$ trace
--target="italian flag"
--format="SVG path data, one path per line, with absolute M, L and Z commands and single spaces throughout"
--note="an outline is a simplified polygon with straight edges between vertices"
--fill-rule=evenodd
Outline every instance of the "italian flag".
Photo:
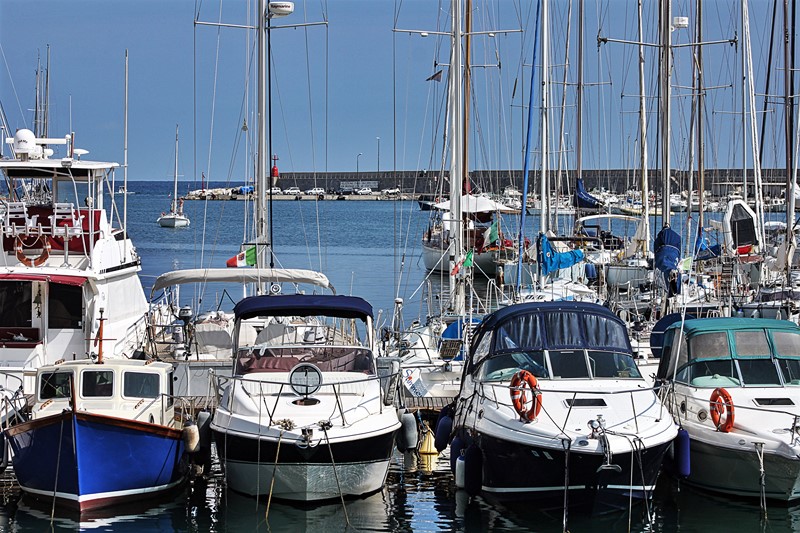
M 227 260 L 226 265 L 228 267 L 235 267 L 254 266 L 256 263 L 256 247 L 251 247 L 244 251 L 243 251 Z

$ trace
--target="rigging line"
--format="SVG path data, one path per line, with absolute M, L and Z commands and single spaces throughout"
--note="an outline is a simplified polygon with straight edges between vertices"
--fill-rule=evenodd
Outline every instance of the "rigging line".
M 0 54 L 6 67 L 6 69 L 11 85 L 20 114 L 24 127 L 27 128 L 27 122 L 25 118 L 25 114 L 22 109 L 20 100 L 11 73 L 8 60 L 6 58 L 2 44 L 0 42 Z M 11 135 L 10 130 L 7 135 Z

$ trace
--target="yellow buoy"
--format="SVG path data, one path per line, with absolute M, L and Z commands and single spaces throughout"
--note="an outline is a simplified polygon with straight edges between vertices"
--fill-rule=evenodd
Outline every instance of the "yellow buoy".
M 438 452 L 435 447 L 435 439 L 432 431 L 429 426 L 427 420 L 424 424 L 422 432 L 423 433 L 419 449 L 419 453 L 422 455 L 438 455 Z

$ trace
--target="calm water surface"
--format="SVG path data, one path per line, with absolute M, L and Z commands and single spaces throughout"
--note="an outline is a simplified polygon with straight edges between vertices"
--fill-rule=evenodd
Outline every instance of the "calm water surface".
M 227 491 L 223 471 L 215 461 L 209 476 L 195 480 L 171 499 L 130 507 L 116 507 L 100 515 L 78 517 L 21 495 L 10 472 L 0 478 L 0 531 L 120 531 L 143 532 L 270 531 L 276 532 L 377 531 L 423 532 L 446 531 L 562 531 L 563 511 L 544 512 L 527 505 L 503 505 L 478 497 L 471 501 L 464 492 L 455 490 L 446 454 L 418 462 L 396 453 L 384 491 L 367 497 L 322 505 L 300 506 L 272 502 L 267 510 L 266 502 Z M 406 298 L 405 317 L 407 321 L 425 312 L 421 292 L 413 293 L 426 277 L 416 247 L 428 218 L 414 203 L 382 201 L 274 201 L 273 219 L 278 267 L 318 269 L 327 274 L 339 293 L 362 296 L 372 303 L 378 323 L 390 321 L 395 297 Z M 243 238 L 242 223 L 246 202 L 187 202 L 185 208 L 192 221 L 188 229 L 167 229 L 158 227 L 155 220 L 169 205 L 170 182 L 131 182 L 128 197 L 128 223 L 130 233 L 142 259 L 142 280 L 148 294 L 156 276 L 168 270 L 204 266 L 222 267 L 237 251 Z M 574 511 L 566 517 L 570 531 L 673 531 L 690 532 L 743 531 L 773 532 L 800 531 L 800 507 L 770 506 L 765 520 L 755 502 L 735 501 L 698 492 L 662 474 L 652 504 L 650 521 L 643 506 L 611 515 L 595 516 Z M 228 307 L 242 295 L 236 286 L 199 290 L 185 287 L 182 298 L 202 298 L 202 308 Z

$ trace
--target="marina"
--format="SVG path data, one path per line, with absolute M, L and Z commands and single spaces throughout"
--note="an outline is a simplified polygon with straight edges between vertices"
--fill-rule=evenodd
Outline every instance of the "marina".
M 147 32 L 172 19 L 160 49 L 186 54 L 191 34 L 192 86 L 178 92 L 165 71 L 140 75 L 126 48 L 119 89 L 80 85 L 75 125 L 71 85 L 46 53 L 36 59 L 33 113 L 22 110 L 15 73 L 34 60 L 18 38 L 12 55 L 0 48 L 14 95 L 1 88 L 0 206 L 0 530 L 343 531 L 615 531 L 800 530 L 800 257 L 797 253 L 795 156 L 800 144 L 793 99 L 795 6 L 773 4 L 771 26 L 758 2 L 632 2 L 622 18 L 613 3 L 450 0 L 437 7 L 400 1 L 393 7 L 343 0 L 333 6 L 262 0 L 244 5 L 166 4 Z M 124 105 L 119 124 L 102 116 L 113 92 Z M 379 57 L 372 77 L 353 75 L 361 57 Z M 81 17 L 72 19 L 76 58 L 85 44 Z M 124 15 L 131 7 L 96 5 L 96 17 Z M 89 47 L 83 69 L 106 62 Z M 15 2 L 0 7 L 6 13 L 28 21 Z M 119 133 L 122 154 L 117 163 L 109 139 Z M 109 43 L 131 39 L 127 23 Z M 64 33 L 45 16 L 37 28 Z M 150 101 L 142 114 L 142 78 Z M 343 62 L 342 37 L 354 53 Z M 137 156 L 129 162 L 129 129 Z M 378 29 L 392 37 L 378 47 Z M 69 114 L 58 107 L 69 94 Z

